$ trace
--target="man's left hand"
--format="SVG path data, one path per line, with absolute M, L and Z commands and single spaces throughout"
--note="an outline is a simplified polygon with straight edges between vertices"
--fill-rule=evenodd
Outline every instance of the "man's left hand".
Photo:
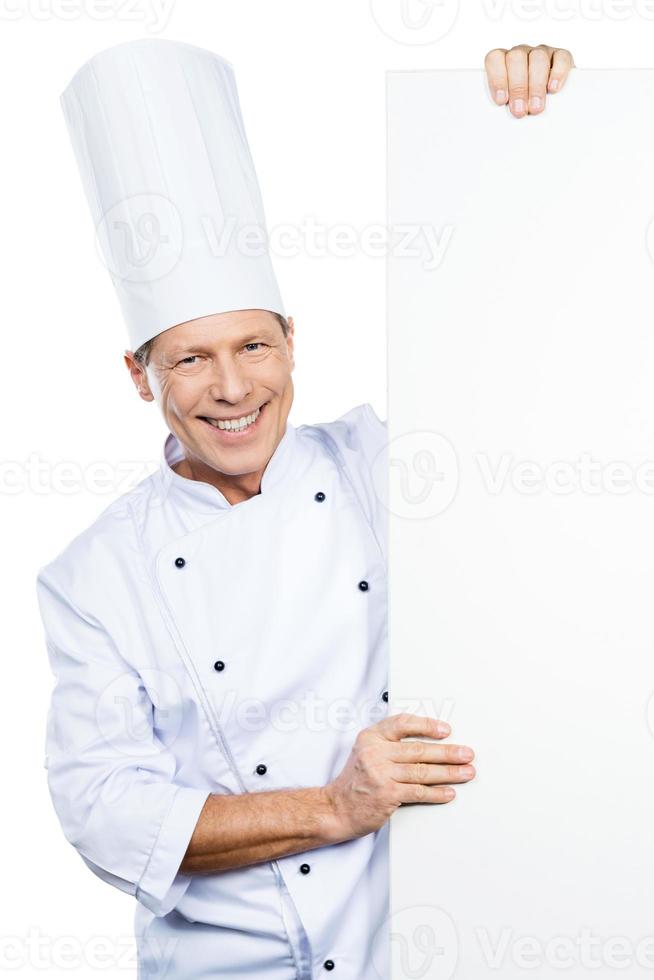
M 487 53 L 485 60 L 485 67 L 492 96 L 497 105 L 509 105 L 511 113 L 517 118 L 542 112 L 545 107 L 546 95 L 560 91 L 574 65 L 572 54 L 566 49 L 559 49 L 542 44 L 534 47 L 522 43 L 510 49 L 495 48 Z

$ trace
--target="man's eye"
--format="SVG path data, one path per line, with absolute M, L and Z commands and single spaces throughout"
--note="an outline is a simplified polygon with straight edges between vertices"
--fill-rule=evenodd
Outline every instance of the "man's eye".
M 254 350 L 261 347 L 266 346 L 266 345 L 261 342 L 252 342 L 245 345 L 245 349 L 248 350 Z
M 197 359 L 197 355 L 191 355 L 187 357 L 186 357 L 179 362 L 181 364 L 191 364 Z

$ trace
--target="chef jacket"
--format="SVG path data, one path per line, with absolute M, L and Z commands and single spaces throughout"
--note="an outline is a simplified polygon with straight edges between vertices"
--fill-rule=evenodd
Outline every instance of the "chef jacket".
M 388 824 L 362 837 L 253 865 L 209 874 L 186 875 L 177 873 L 207 795 L 323 786 L 343 769 L 358 731 L 387 715 L 386 512 L 373 480 L 373 463 L 385 451 L 386 427 L 369 404 L 362 404 L 330 423 L 294 426 L 289 422 L 263 473 L 260 493 L 233 505 L 211 484 L 184 478 L 171 468 L 184 454 L 174 434 L 166 436 L 159 469 L 110 505 L 37 575 L 37 591 L 50 665 L 56 679 L 48 712 L 45 761 L 51 798 L 65 836 L 97 877 L 136 897 L 135 926 L 139 978 L 261 977 L 270 980 L 306 980 L 331 973 L 340 980 L 377 980 L 385 978 L 388 901 Z

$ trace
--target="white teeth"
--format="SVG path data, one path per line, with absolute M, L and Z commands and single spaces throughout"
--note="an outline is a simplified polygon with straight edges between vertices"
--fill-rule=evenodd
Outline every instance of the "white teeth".
M 240 430 L 253 423 L 257 418 L 260 413 L 260 407 L 255 412 L 247 416 L 242 417 L 238 419 L 224 421 L 212 419 L 207 419 L 211 424 L 220 429 L 229 430 Z

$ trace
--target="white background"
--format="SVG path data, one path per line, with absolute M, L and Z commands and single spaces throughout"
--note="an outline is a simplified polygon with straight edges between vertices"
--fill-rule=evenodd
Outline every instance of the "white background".
M 654 126 L 642 123 L 654 114 L 654 71 L 576 71 L 565 94 L 542 119 L 517 120 L 495 112 L 478 71 L 398 73 L 389 76 L 389 213 L 391 225 L 420 221 L 449 236 L 437 268 L 428 268 L 423 256 L 393 258 L 389 267 L 389 395 L 391 487 L 390 590 L 391 709 L 445 717 L 452 727 L 452 740 L 475 748 L 477 776 L 447 807 L 402 807 L 392 827 L 393 980 L 424 975 L 441 980 L 535 977 L 647 977 L 654 971 L 654 618 L 654 249 Z M 475 124 L 462 128 L 455 103 Z
M 103 47 L 142 36 L 164 36 L 210 47 L 234 62 L 245 122 L 262 189 L 269 227 L 301 223 L 310 215 L 327 230 L 346 224 L 358 239 L 367 227 L 385 223 L 385 69 L 480 66 L 490 46 L 544 41 L 569 47 L 582 67 L 653 65 L 654 9 L 642 0 L 566 0 L 514 3 L 445 0 L 430 10 L 419 0 L 409 12 L 417 26 L 403 27 L 399 0 L 304 2 L 297 0 L 185 0 L 163 6 L 95 0 L 0 0 L 0 14 L 2 281 L 2 567 L 4 682 L 0 687 L 3 758 L 1 967 L 21 976 L 92 976 L 93 940 L 107 936 L 110 951 L 99 974 L 107 978 L 134 976 L 134 961 L 118 966 L 118 958 L 131 948 L 133 901 L 94 878 L 63 838 L 50 803 L 43 760 L 45 715 L 52 684 L 34 592 L 35 573 L 110 502 L 157 462 L 165 432 L 155 408 L 138 400 L 121 360 L 126 336 L 110 281 L 95 252 L 92 227 L 57 99 L 78 65 Z M 348 258 L 333 248 L 310 256 L 300 230 L 299 254 L 275 262 L 287 310 L 296 318 L 297 346 L 295 424 L 331 419 L 367 400 L 385 417 L 385 260 L 358 250 Z M 90 465 L 98 460 L 115 468 L 116 478 L 106 490 L 85 487 Z M 58 466 L 72 463 L 65 492 Z

